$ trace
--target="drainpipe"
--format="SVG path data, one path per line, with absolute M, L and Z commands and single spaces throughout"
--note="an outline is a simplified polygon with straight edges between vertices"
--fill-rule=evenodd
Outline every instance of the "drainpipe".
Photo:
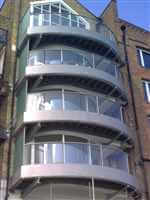
M 10 175 L 11 159 L 11 152 L 12 144 L 13 134 L 12 136 L 13 130 L 13 121 L 14 113 L 15 97 L 15 89 L 14 89 L 16 78 L 17 63 L 17 59 L 15 54 L 15 56 L 14 65 L 13 63 L 14 68 L 12 80 L 12 84 L 11 93 L 12 97 L 10 98 L 12 98 L 11 103 L 11 114 L 10 129 L 10 133 L 8 141 L 8 154 L 7 167 L 6 188 L 5 200 L 8 200 L 9 194 Z M 10 20 L 11 18 L 14 14 L 13 12 L 12 14 L 13 9 L 13 5 L 15 9 L 14 2 L 12 1 L 10 1 L 10 11 L 9 16 L 10 14 Z M 9 37 L 12 37 L 12 31 L 13 29 L 14 17 L 10 23 L 11 23 L 11 31 L 9 31 Z M 23 1 L 19 1 L 19 18 L 20 20 L 21 3 Z M 10 58 L 12 58 L 12 48 L 11 50 L 11 54 Z M 18 22 L 19 24 L 19 19 Z M 19 25 L 18 28 L 19 30 Z
M 128 78 L 128 82 L 131 96 L 131 100 L 133 109 L 134 116 L 136 129 L 136 134 L 139 147 L 140 152 L 140 156 L 143 166 L 142 165 L 144 180 L 145 189 L 146 191 L 145 190 L 146 199 L 148 200 L 150 199 L 150 195 L 148 185 L 146 169 L 144 161 L 145 163 L 146 159 L 145 161 L 144 156 L 141 140 L 139 131 L 139 127 L 137 118 L 137 114 L 136 110 L 134 94 L 133 84 L 130 68 L 129 58 L 128 56 L 126 38 L 126 27 L 127 26 L 123 25 L 121 27 L 122 35 L 123 33 L 122 38 L 124 49 L 125 59 L 125 63 L 127 68 Z

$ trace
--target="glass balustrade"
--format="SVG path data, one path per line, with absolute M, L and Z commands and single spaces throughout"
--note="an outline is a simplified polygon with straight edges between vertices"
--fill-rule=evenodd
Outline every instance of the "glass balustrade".
M 104 40 L 107 40 L 111 42 L 115 45 L 117 45 L 116 39 L 112 31 L 104 24 L 103 24 L 101 20 L 95 17 L 91 18 L 86 16 L 82 16 L 75 14 L 70 10 L 66 7 L 64 6 L 60 3 L 46 3 L 42 4 L 38 3 L 36 6 L 36 4 L 32 5 L 29 9 L 27 9 L 25 13 L 22 17 L 20 21 L 19 35 L 19 39 L 21 40 L 27 30 L 28 27 L 32 28 L 36 27 L 45 26 L 55 26 L 60 25 L 65 27 L 76 28 L 80 29 L 82 31 L 87 30 L 92 32 L 96 32 L 100 34 L 100 36 L 102 36 Z
M 122 79 L 120 75 L 120 71 L 119 68 L 116 63 L 103 57 L 99 55 L 81 51 L 80 50 L 60 49 L 49 49 L 45 50 L 31 51 L 29 55 L 29 59 L 28 62 L 29 66 L 35 66 L 40 65 L 44 67 L 45 64 L 52 65 L 56 64 L 60 65 L 61 64 L 78 66 L 82 66 L 92 68 L 96 68 L 94 69 L 100 70 L 109 74 L 113 76 L 121 81 Z
M 117 102 L 114 101 L 110 99 L 107 99 L 101 96 L 96 96 L 88 95 L 73 91 L 63 90 L 50 90 L 52 91 L 48 91 L 37 93 L 28 94 L 27 99 L 26 111 L 34 112 L 39 111 L 62 111 L 60 110 L 69 111 L 82 111 L 96 113 L 105 115 L 120 120 L 122 120 L 122 112 L 121 105 Z
M 122 170 L 128 172 L 128 157 L 127 153 L 124 152 L 117 148 L 111 146 L 111 147 L 106 146 L 99 144 L 77 143 L 70 143 L 66 142 L 68 143 L 34 143 L 26 144 L 25 146 L 24 153 L 25 151 L 24 160 L 24 164 L 54 164 L 58 163 L 69 164 L 78 164 L 95 165 Z

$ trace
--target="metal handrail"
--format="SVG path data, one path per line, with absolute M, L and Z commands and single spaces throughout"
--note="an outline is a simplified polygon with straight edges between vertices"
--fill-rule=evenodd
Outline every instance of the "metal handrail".
M 52 49 L 41 49 L 30 51 L 29 57 L 28 60 L 29 66 L 32 66 L 45 64 L 49 61 L 48 65 L 49 64 L 53 65 L 54 64 L 53 61 L 57 61 L 58 64 L 69 64 L 69 61 L 71 64 L 69 65 L 82 66 L 87 67 L 94 68 L 98 70 L 101 70 L 109 74 L 117 79 L 121 82 L 122 82 L 121 76 L 119 76 L 120 72 L 119 68 L 115 62 L 108 60 L 107 61 L 111 62 L 107 64 L 103 63 L 103 62 L 107 60 L 105 59 L 102 60 L 102 58 L 100 55 L 94 54 L 90 54 L 91 58 L 91 63 L 88 59 L 89 57 L 87 52 L 81 52 L 73 49 L 69 49 L 65 48 L 64 49 L 60 47 L 60 49 L 56 48 Z M 77 59 L 67 60 L 64 59 L 65 54 L 64 56 L 65 51 L 69 51 L 70 53 L 69 58 L 72 53 L 73 57 L 74 55 L 78 55 L 82 57 L 82 64 L 80 61 L 79 63 Z M 49 60 L 47 59 L 46 61 L 46 53 L 47 51 L 51 51 L 52 53 L 55 51 L 61 51 L 57 54 L 60 59 L 58 58 L 57 60 L 53 59 Z M 44 59 L 38 61 L 40 62 L 36 64 L 34 60 L 33 65 L 30 60 L 35 57 L 32 54 L 32 53 L 35 53 L 36 57 L 36 60 L 38 57 L 40 52 L 40 56 L 44 57 L 42 58 Z M 99 58 L 100 62 L 99 64 L 98 60 L 96 63 L 96 57 Z M 113 67 L 113 70 L 111 70 L 112 69 Z M 51 60 L 51 64 L 50 62 Z M 112 66 L 109 66 L 110 65 Z M 109 70 L 110 68 L 110 71 Z
M 89 23 L 90 27 L 86 27 L 83 29 L 86 29 L 90 31 L 92 31 L 91 27 L 93 27 L 95 32 L 101 33 L 104 37 L 105 38 L 111 41 L 116 43 L 117 45 L 117 40 L 114 34 L 108 26 L 102 22 L 102 20 L 96 17 L 94 18 L 96 19 L 92 18 L 86 16 L 73 14 L 72 13 L 68 13 L 68 18 L 69 22 L 67 26 L 74 27 L 71 24 L 71 22 L 75 20 L 72 20 L 71 21 L 71 16 L 74 16 L 81 19 L 86 20 L 88 25 Z M 56 23 L 56 25 L 60 25 L 60 24 L 65 26 L 66 25 L 62 24 L 60 19 L 64 17 L 65 19 L 65 16 L 61 13 L 53 13 L 49 12 L 36 14 L 30 12 L 30 8 L 28 8 L 23 16 L 22 16 L 20 20 L 20 24 L 24 24 L 24 22 L 26 19 L 26 17 L 30 19 L 27 19 L 27 24 L 26 22 L 27 27 L 23 26 L 23 29 L 27 29 L 28 26 L 31 26 L 31 22 L 30 17 L 37 16 L 48 16 L 49 14 L 50 18 L 52 15 L 59 16 L 59 18 L 60 18 L 58 23 Z M 49 25 L 54 25 L 50 22 L 52 21 L 49 21 Z M 77 28 L 83 28 L 78 26 L 77 24 Z M 93 26 L 95 23 L 95 29 Z M 41 18 L 40 20 L 42 20 Z M 44 25 L 43 23 L 42 25 Z M 41 26 L 40 24 L 39 26 Z
M 110 147 L 100 144 L 83 143 L 77 142 L 55 142 L 57 143 L 51 142 L 40 142 L 36 143 L 29 143 L 24 145 L 24 164 L 53 164 L 57 163 L 68 164 L 74 163 L 75 164 L 80 164 L 97 165 L 103 167 L 108 167 L 117 169 L 125 171 L 129 173 L 128 159 L 128 155 L 120 149 L 116 147 L 108 146 Z M 43 147 L 43 150 L 37 148 L 41 146 L 40 145 Z M 71 145 L 73 146 L 69 146 L 69 150 L 67 150 L 67 145 Z M 118 152 L 119 153 L 121 153 L 121 158 L 119 158 Z M 93 147 L 97 147 L 96 149 L 92 149 Z M 113 151 L 114 152 L 109 152 L 109 151 Z M 49 145 L 49 150 L 48 148 Z M 58 152 L 56 151 L 59 150 Z
M 71 108 L 67 108 L 67 102 L 72 103 L 71 101 L 68 101 L 64 99 L 67 97 L 67 94 L 71 94 L 75 95 L 75 94 L 84 96 L 84 105 L 82 102 L 83 109 L 78 105 L 74 104 L 75 106 L 79 106 L 74 109 L 73 110 L 78 111 L 92 112 L 94 113 L 106 115 L 120 120 L 123 121 L 122 112 L 122 108 L 120 103 L 118 102 L 116 102 L 111 99 L 106 99 L 99 95 L 100 96 L 96 96 L 75 91 L 71 91 L 62 89 L 58 89 L 58 90 L 42 91 L 37 93 L 38 92 L 33 93 L 29 93 L 29 94 L 27 98 L 26 110 L 28 113 L 28 110 L 37 111 L 47 110 L 48 111 L 62 110 L 67 111 L 72 111 L 72 110 Z M 53 92 L 57 92 L 58 91 L 60 95 L 61 109 L 59 106 L 57 110 L 51 103 L 52 100 L 52 102 L 54 101 L 51 95 L 51 91 Z M 109 109 L 110 108 L 112 108 L 113 105 L 115 105 L 119 106 L 119 111 L 117 117 L 116 117 L 112 115 L 117 113 L 111 113 Z M 94 107 L 92 107 L 92 111 L 89 105 L 90 102 L 89 97 L 94 98 Z M 29 95 L 35 97 L 39 98 L 39 100 L 38 100 L 34 98 L 33 102 L 31 104 L 29 97 Z M 50 96 L 50 100 L 46 99 L 44 100 L 44 94 L 50 95 L 49 97 L 47 96 L 48 99 Z M 106 110 L 103 110 L 103 108 L 107 108 Z M 37 107 L 34 107 L 34 103 L 35 105 Z M 66 91 L 66 95 L 65 93 Z

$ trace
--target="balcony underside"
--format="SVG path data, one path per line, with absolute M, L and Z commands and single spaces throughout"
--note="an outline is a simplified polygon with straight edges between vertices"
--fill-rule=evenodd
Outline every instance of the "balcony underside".
M 105 72 L 91 68 L 87 68 L 83 67 L 68 65 L 44 65 L 40 66 L 30 66 L 26 68 L 26 72 L 25 76 L 30 79 L 29 80 L 29 88 L 31 88 L 35 85 L 34 82 L 38 82 L 39 76 L 43 78 L 39 81 L 37 86 L 44 86 L 48 85 L 59 84 L 63 85 L 64 84 L 81 87 L 85 89 L 90 89 L 115 98 L 119 98 L 123 101 L 126 101 L 126 94 L 123 86 L 121 82 L 121 81 Z
M 115 43 L 109 40 L 107 40 L 102 36 L 98 33 L 80 29 L 74 28 L 70 28 L 62 26 L 42 26 L 38 27 L 28 28 L 28 30 L 20 44 L 18 49 L 21 50 L 28 39 L 30 38 L 31 43 L 30 44 L 30 48 L 36 48 L 38 45 L 43 44 L 41 45 L 48 44 L 61 44 L 68 45 L 83 49 L 84 50 L 88 50 L 94 53 L 96 53 L 105 56 L 110 59 L 114 59 L 114 60 L 123 64 L 123 63 L 118 52 L 117 47 Z
M 34 183 L 36 179 L 40 179 L 40 184 L 46 184 L 55 180 L 55 182 L 69 181 L 70 182 L 76 180 L 80 181 L 81 182 L 89 179 L 94 178 L 94 180 L 98 181 L 101 186 L 109 188 L 117 189 L 121 189 L 126 186 L 130 192 L 139 190 L 135 177 L 123 171 L 105 167 L 91 166 L 86 165 L 70 164 L 55 164 L 49 165 L 51 164 L 47 165 L 24 165 L 19 169 L 18 170 L 12 180 L 10 187 L 11 190 L 19 189 L 23 190 L 28 187 Z
M 26 126 L 27 130 L 30 134 L 34 127 L 40 123 L 40 127 L 37 131 L 54 130 L 61 130 L 76 131 L 87 134 L 91 134 L 91 133 L 96 136 L 107 138 L 111 140 L 118 140 L 131 145 L 133 144 L 133 136 L 131 132 L 127 126 L 119 120 L 103 115 L 99 115 L 94 113 L 89 113 L 81 111 L 75 111 L 69 112 L 71 111 L 66 112 L 60 111 L 53 112 L 45 111 L 39 111 L 41 112 L 36 112 L 32 113 L 28 112 L 24 113 L 24 117 L 17 123 L 16 128 L 16 134 L 22 127 Z

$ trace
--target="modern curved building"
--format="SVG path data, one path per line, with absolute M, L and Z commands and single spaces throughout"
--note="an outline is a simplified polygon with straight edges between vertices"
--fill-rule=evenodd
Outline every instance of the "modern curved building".
M 132 158 L 129 156 L 130 150 L 134 145 L 134 139 L 132 131 L 128 126 L 124 117 L 125 109 L 125 105 L 128 103 L 127 96 L 120 70 L 125 64 L 120 54 L 116 38 L 110 29 L 105 25 L 101 19 L 97 18 L 75 1 L 72 4 L 62 0 L 49 0 L 47 1 L 35 1 L 28 4 L 25 14 L 21 17 L 19 25 L 17 57 L 17 77 L 15 89 L 16 114 L 15 129 L 15 147 L 13 167 L 13 174 L 10 189 L 13 191 L 20 191 L 21 197 L 17 199 L 28 200 L 65 200 L 69 199 L 74 200 L 111 200 L 138 199 L 140 196 L 140 189 L 137 183 L 132 166 Z

